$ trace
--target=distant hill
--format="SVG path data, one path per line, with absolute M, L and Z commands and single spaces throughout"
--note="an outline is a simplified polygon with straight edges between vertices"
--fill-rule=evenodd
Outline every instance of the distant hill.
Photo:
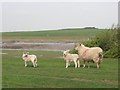
M 98 29 L 100 28 L 92 27 L 85 27 L 83 28 L 71 28 L 59 29 L 60 30 L 78 30 L 91 29 Z
M 105 30 L 107 29 L 89 29 L 75 28 L 71 28 L 69 29 L 54 30 L 44 31 L 32 31 L 16 32 L 3 32 L 2 35 L 2 39 L 4 42 L 7 41 L 12 41 L 27 42 L 80 42 L 86 40 L 87 40 L 91 37 L 94 37 L 96 34 L 101 33 Z

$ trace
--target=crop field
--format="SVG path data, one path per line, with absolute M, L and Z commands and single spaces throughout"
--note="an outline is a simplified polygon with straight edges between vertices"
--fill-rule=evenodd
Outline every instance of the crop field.
M 28 63 L 28 67 L 24 67 L 24 62 L 21 57 L 23 51 L 19 50 L 3 50 L 3 53 L 7 53 L 2 56 L 2 65 L 3 69 L 2 76 L 2 87 L 5 88 L 117 88 L 118 86 L 118 59 L 104 58 L 100 69 L 97 69 L 95 64 L 91 63 L 90 64 L 90 68 L 82 68 L 82 61 L 81 63 L 81 67 L 76 69 L 74 67 L 74 63 L 71 63 L 71 66 L 66 69 L 65 66 L 65 62 L 62 57 L 62 52 L 43 51 L 30 51 L 30 53 L 33 53 L 37 55 L 38 59 L 38 67 L 36 68 L 33 67 L 31 63 Z
M 18 50 L 19 49 L 13 50 L 5 50 L 3 49 L 1 55 L 2 53 L 2 88 L 118 88 L 118 59 L 114 58 L 103 58 L 103 60 L 100 66 L 100 69 L 97 69 L 95 64 L 91 62 L 90 64 L 90 68 L 87 68 L 87 64 L 86 63 L 86 68 L 82 68 L 83 62 L 81 62 L 81 66 L 82 67 L 74 69 L 74 64 L 72 61 L 70 66 L 66 69 L 65 66 L 65 62 L 61 55 L 63 55 L 61 51 L 54 51 L 34 50 L 26 50 L 29 51 L 31 55 L 32 54 L 33 54 L 37 55 L 38 59 L 38 67 L 34 68 L 31 62 L 28 63 L 28 67 L 24 67 L 24 62 L 22 59 L 22 54 L 24 51 L 24 49 Z M 9 42 L 59 42 L 80 42 L 85 41 L 92 37 L 93 37 L 98 34 L 104 32 L 104 29 L 100 30 L 96 29 L 84 29 L 86 30 L 80 29 L 70 29 L 66 30 L 46 31 L 25 32 L 8 32 L 2 33 L 2 41 L 0 42 L 7 42 L 9 45 Z

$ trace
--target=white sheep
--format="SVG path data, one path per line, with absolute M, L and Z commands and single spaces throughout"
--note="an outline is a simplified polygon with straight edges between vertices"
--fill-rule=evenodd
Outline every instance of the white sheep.
M 25 63 L 25 67 L 27 67 L 27 62 L 31 61 L 34 67 L 37 67 L 37 56 L 35 55 L 29 55 L 29 52 L 25 53 L 23 53 L 22 57 Z
M 88 62 L 89 63 L 91 61 L 95 62 L 97 66 L 98 69 L 100 64 L 100 63 L 103 57 L 103 53 L 102 55 L 103 51 L 100 47 L 90 47 L 92 48 L 84 46 L 83 44 L 80 44 L 76 46 L 75 49 L 78 50 L 79 57 L 84 61 L 83 68 L 85 67 L 85 63 Z M 88 67 L 89 69 L 89 66 Z
M 70 62 L 73 61 L 75 65 L 75 68 L 80 67 L 79 58 L 78 54 L 70 54 L 69 51 L 71 50 L 65 50 L 63 53 L 63 57 L 66 62 L 66 67 L 67 69 L 69 65 L 70 67 Z

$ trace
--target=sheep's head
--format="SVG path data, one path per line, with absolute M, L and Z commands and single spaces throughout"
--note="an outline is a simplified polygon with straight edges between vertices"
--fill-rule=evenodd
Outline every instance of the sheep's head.
M 79 47 L 86 47 L 84 45 L 80 43 L 81 44 L 76 44 L 75 46 L 75 50 L 78 50 Z
M 78 47 L 81 45 L 77 44 L 75 46 L 75 50 L 78 50 Z
M 24 51 L 22 57 L 27 57 L 29 53 L 30 52 L 24 53 Z
M 80 44 L 81 47 L 86 47 L 82 44 Z
M 66 57 L 67 53 L 71 52 L 69 51 L 71 50 L 66 50 L 63 52 L 63 56 Z
M 75 50 L 78 50 L 78 46 L 77 47 L 76 45 Z

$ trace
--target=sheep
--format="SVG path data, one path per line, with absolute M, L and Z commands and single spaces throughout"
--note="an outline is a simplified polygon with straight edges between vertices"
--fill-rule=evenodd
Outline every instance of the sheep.
M 79 67 L 78 68 L 80 67 L 79 58 L 78 54 L 70 54 L 69 51 L 71 50 L 65 50 L 63 53 L 63 57 L 66 62 L 66 67 L 67 69 L 69 65 L 70 67 L 70 62 L 73 61 L 75 65 L 75 68 Z
M 80 44 L 76 46 L 75 49 L 76 50 L 78 50 L 78 54 L 80 58 L 84 61 L 83 68 L 85 67 L 85 63 L 88 62 L 89 63 L 91 61 L 95 62 L 97 66 L 98 69 L 101 61 L 102 61 L 103 56 L 102 52 L 103 54 L 103 50 L 99 47 L 90 47 L 92 48 L 84 46 L 83 44 Z M 88 67 L 89 69 L 89 64 Z
M 31 61 L 34 67 L 37 67 L 37 56 L 35 55 L 29 55 L 29 52 L 25 53 L 23 53 L 22 58 L 23 59 L 25 63 L 25 67 L 27 67 L 27 62 Z

